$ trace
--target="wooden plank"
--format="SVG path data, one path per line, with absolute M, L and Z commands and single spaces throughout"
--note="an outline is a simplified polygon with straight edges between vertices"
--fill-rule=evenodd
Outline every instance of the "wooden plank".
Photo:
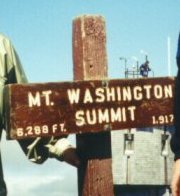
M 9 95 L 7 103 L 8 104 L 6 117 L 7 121 L 7 128 L 10 138 L 15 139 L 30 137 L 57 135 L 76 133 L 92 132 L 107 131 L 128 128 L 136 128 L 163 125 L 173 125 L 173 112 L 174 78 L 166 78 L 137 79 L 121 80 L 98 80 L 56 83 L 38 84 L 17 84 L 9 85 L 5 88 Z
M 81 165 L 78 169 L 78 184 L 79 196 L 87 196 L 94 195 L 105 196 L 103 195 L 114 196 L 113 189 L 112 164 L 111 153 L 111 139 L 109 131 L 104 133 L 100 133 L 92 134 L 76 134 L 77 144 L 77 149 L 78 153 L 81 158 Z M 106 41 L 105 22 L 103 17 L 99 16 L 82 16 L 76 18 L 73 22 L 73 51 L 74 73 L 74 80 L 86 80 L 103 79 L 107 78 L 107 64 L 106 45 Z

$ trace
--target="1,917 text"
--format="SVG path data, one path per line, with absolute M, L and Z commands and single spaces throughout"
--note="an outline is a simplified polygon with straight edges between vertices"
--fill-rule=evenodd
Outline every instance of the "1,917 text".
M 174 115 L 172 114 L 168 114 L 170 115 L 162 115 L 156 116 L 152 116 L 152 124 L 155 125 L 161 125 L 166 124 L 173 123 L 174 119 Z

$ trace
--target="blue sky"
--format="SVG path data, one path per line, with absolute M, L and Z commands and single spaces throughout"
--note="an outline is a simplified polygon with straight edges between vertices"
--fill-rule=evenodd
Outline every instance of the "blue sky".
M 109 78 L 124 78 L 124 63 L 118 59 L 122 56 L 127 58 L 129 67 L 136 63 L 131 56 L 136 56 L 141 64 L 144 60 L 144 54 L 140 53 L 142 49 L 147 52 L 153 70 L 156 77 L 168 75 L 167 62 L 167 37 L 170 37 L 171 43 L 171 75 L 175 76 L 177 71 L 175 61 L 178 34 L 180 30 L 180 0 L 153 0 L 149 1 L 145 0 L 85 0 L 61 0 L 33 0 L 29 1 L 19 0 L 1 0 L 0 13 L 0 20 L 1 32 L 7 35 L 12 41 L 19 55 L 30 83 L 31 82 L 68 81 L 73 79 L 72 52 L 72 21 L 74 17 L 85 14 L 95 14 L 104 16 L 106 21 L 107 45 Z M 48 195 L 50 190 L 52 195 L 75 196 L 77 192 L 76 181 L 76 170 L 70 166 L 60 163 L 54 160 L 50 160 L 41 166 L 34 165 L 27 161 L 16 142 L 12 141 L 7 142 L 3 136 L 2 147 L 4 170 L 9 190 L 9 196 L 16 196 L 20 190 L 25 196 L 44 195 Z M 74 143 L 74 138 L 70 138 Z

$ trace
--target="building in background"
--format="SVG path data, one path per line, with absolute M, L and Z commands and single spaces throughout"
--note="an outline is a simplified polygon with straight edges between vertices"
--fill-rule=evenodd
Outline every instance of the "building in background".
M 112 151 L 113 169 L 113 178 L 115 190 L 115 195 L 117 196 L 121 195 L 126 196 L 170 196 L 170 191 L 169 187 L 172 174 L 171 175 L 174 158 L 170 148 L 170 142 L 171 136 L 174 130 L 174 126 L 163 126 L 161 127 L 154 127 L 134 129 L 129 129 L 111 132 Z M 141 77 L 140 70 L 137 62 L 137 66 L 133 69 L 128 69 L 126 63 L 125 70 L 125 77 L 130 78 Z

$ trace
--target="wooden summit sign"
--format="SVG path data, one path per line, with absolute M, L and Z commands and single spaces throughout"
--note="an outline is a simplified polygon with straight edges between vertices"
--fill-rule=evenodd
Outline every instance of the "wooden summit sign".
M 30 137 L 45 136 L 53 135 L 57 136 L 66 134 L 88 132 L 94 132 L 116 130 L 127 128 L 133 128 L 164 125 L 173 125 L 173 106 L 174 84 L 174 78 L 164 77 L 166 78 L 157 78 L 118 80 L 100 80 L 69 82 L 37 84 L 19 84 L 7 85 L 5 90 L 6 100 L 6 113 L 8 137 L 11 139 L 18 139 Z

